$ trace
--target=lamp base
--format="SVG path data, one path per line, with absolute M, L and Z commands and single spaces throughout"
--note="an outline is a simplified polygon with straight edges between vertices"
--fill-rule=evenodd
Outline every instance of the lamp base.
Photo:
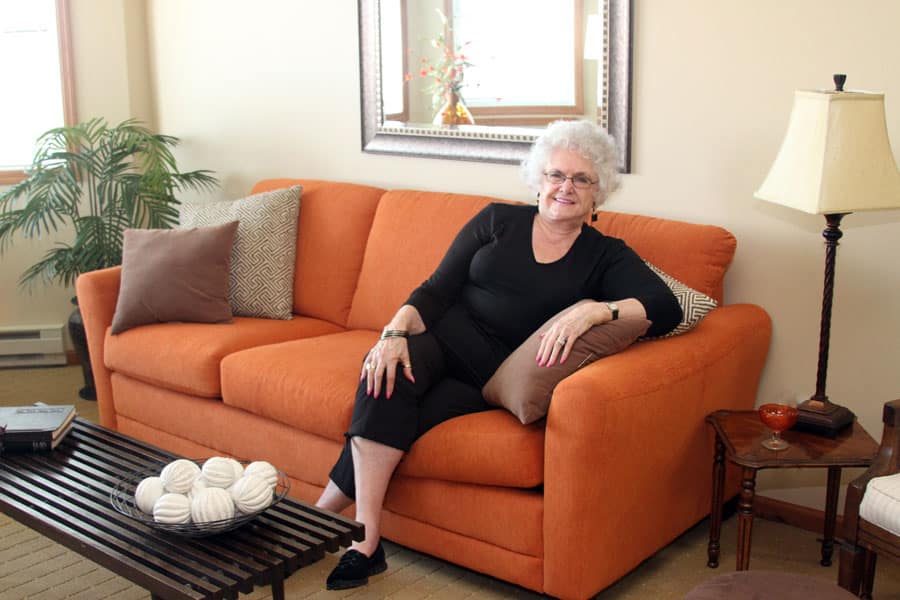
M 810 399 L 798 404 L 798 420 L 792 429 L 807 432 L 832 438 L 836 437 L 840 432 L 854 421 L 855 416 L 848 408 L 826 401 Z

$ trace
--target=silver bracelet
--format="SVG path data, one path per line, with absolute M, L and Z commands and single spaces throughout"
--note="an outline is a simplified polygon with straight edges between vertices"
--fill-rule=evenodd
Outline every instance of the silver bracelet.
M 384 340 L 388 338 L 395 337 L 409 338 L 409 332 L 404 330 L 394 330 L 384 329 L 380 337 L 380 340 Z

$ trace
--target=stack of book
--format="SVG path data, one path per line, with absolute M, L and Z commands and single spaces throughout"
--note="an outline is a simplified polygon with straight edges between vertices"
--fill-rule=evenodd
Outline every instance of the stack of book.
M 32 406 L 0 407 L 0 427 L 5 426 L 5 430 L 0 435 L 0 452 L 53 450 L 71 430 L 76 413 L 74 405 L 59 405 L 53 406 L 38 404 Z

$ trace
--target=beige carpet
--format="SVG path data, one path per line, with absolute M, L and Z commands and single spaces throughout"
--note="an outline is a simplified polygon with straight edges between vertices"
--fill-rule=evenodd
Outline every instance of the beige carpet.
M 149 598 L 149 594 L 122 578 L 5 516 L 0 514 L 0 600 L 56 600 L 67 598 L 86 600 L 112 599 L 124 600 Z M 423 599 L 491 599 L 508 598 L 537 599 L 543 596 L 387 542 L 389 570 L 373 579 L 368 587 L 342 592 L 329 592 L 324 589 L 324 579 L 337 561 L 339 555 L 328 555 L 321 561 L 297 572 L 286 581 L 286 598 Z M 706 567 L 706 546 L 708 539 L 708 520 L 703 521 L 649 559 L 617 583 L 596 596 L 596 600 L 660 600 L 679 599 L 694 586 L 710 578 L 733 569 L 737 517 L 731 517 L 723 523 L 721 566 L 716 571 Z M 819 546 L 816 533 L 758 518 L 754 523 L 751 568 L 807 574 L 833 583 L 837 581 L 837 561 L 829 568 L 818 566 Z M 77 396 L 82 374 L 76 366 L 55 368 L 0 370 L 0 405 L 14 405 L 42 401 L 52 404 L 75 403 L 81 416 L 93 420 L 97 418 L 96 404 L 79 400 Z M 895 562 L 880 560 L 875 582 L 875 600 L 900 600 L 900 569 Z M 268 589 L 258 589 L 242 598 L 257 600 L 272 598 Z M 608 553 L 616 549 L 597 549 Z

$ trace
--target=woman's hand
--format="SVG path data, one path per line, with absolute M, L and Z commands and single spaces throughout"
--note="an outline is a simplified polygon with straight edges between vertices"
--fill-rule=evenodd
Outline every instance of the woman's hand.
M 378 341 L 367 355 L 361 371 L 360 381 L 365 378 L 367 382 L 367 393 L 377 399 L 384 382 L 385 397 L 389 399 L 393 392 L 398 365 L 402 368 L 404 375 L 409 381 L 414 382 L 407 341 L 406 337 L 389 337 Z
M 541 336 L 541 341 L 536 358 L 537 363 L 541 366 L 551 366 L 557 363 L 562 364 L 568 357 L 576 339 L 596 324 L 604 322 L 611 318 L 610 312 L 605 304 L 597 302 L 586 302 L 573 308 L 556 319 Z

